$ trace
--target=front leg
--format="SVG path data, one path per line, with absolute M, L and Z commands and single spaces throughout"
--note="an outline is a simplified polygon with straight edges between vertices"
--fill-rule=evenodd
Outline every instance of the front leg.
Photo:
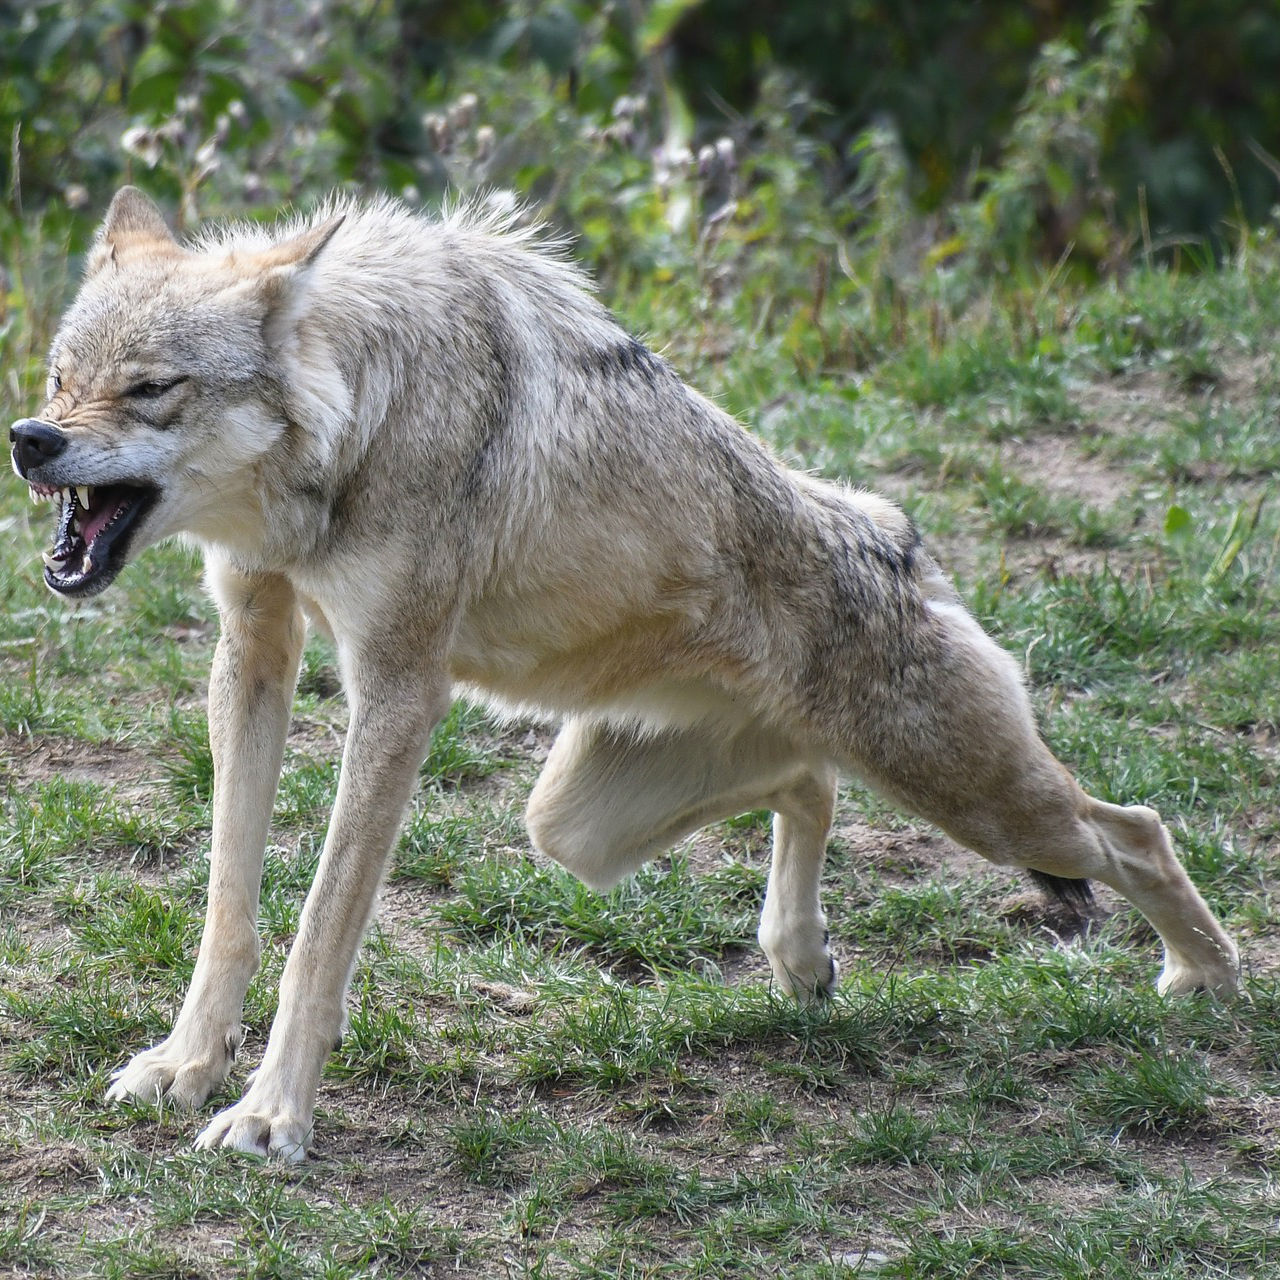
M 264 849 L 279 776 L 305 628 L 292 587 L 283 577 L 243 575 L 219 562 L 210 562 L 209 580 L 221 613 L 221 628 L 209 684 L 209 727 L 214 766 L 213 827 L 207 913 L 191 984 L 171 1033 L 162 1043 L 140 1053 L 115 1074 L 107 1096 L 113 1101 L 166 1102 L 195 1109 L 224 1082 L 240 1041 L 243 1000 L 259 959 L 257 916 Z
M 431 730 L 448 706 L 448 682 L 441 676 L 421 676 L 378 669 L 374 659 L 347 663 L 352 711 L 333 815 L 321 859 L 281 981 L 279 1005 L 262 1062 L 241 1101 L 218 1114 L 196 1140 L 200 1148 L 224 1147 L 292 1160 L 304 1159 L 323 1062 L 341 1040 L 345 993 L 386 862 L 412 791 Z

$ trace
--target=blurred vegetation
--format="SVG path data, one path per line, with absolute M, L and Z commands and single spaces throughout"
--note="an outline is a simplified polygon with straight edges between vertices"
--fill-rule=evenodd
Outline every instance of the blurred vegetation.
M 16 278 L 32 274 L 33 235 L 50 255 L 80 252 L 114 187 L 129 179 L 166 201 L 180 226 L 227 211 L 265 217 L 287 203 L 307 204 L 335 186 L 385 189 L 432 206 L 451 192 L 529 201 L 566 232 L 615 296 L 636 278 L 672 283 L 706 306 L 733 294 L 748 265 L 774 315 L 805 299 L 816 325 L 830 292 L 851 298 L 869 323 L 844 342 L 849 360 L 893 335 L 905 296 L 927 296 L 945 320 L 997 278 L 1026 283 L 1050 272 L 1087 277 L 1117 273 L 1136 260 L 1206 262 L 1268 230 L 1280 162 L 1270 154 L 1280 120 L 1280 10 L 1239 0 L 1033 0 L 845 0 L 616 0 L 603 4 L 545 0 L 309 0 L 0 0 L 0 237 L 12 310 Z

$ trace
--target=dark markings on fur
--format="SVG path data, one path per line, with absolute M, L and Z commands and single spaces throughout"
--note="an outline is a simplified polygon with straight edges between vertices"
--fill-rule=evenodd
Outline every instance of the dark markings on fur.
M 313 504 L 329 507 L 332 502 L 332 495 L 328 489 L 320 484 L 305 481 L 297 487 L 298 500 L 300 503 Z
M 869 687 L 889 691 L 899 689 L 927 666 L 927 657 L 910 642 L 922 633 L 916 621 L 922 607 L 917 582 L 920 539 L 915 526 L 905 523 L 900 534 L 881 526 L 835 489 L 800 488 L 773 465 L 750 435 L 706 413 L 701 400 L 686 399 L 686 421 L 719 476 L 731 486 L 744 517 L 722 530 L 720 544 L 724 561 L 738 569 L 744 587 L 765 617 L 788 617 L 820 607 L 832 625 L 812 638 L 807 652 L 792 669 L 795 691 L 804 710 L 821 722 L 841 717 L 849 698 L 866 703 L 865 681 L 832 679 L 832 670 L 867 673 L 873 665 L 878 673 Z M 812 557 L 800 553 L 800 540 L 819 543 L 825 553 L 826 575 L 800 570 Z M 873 722 L 882 717 L 866 715 L 880 706 L 859 711 Z
M 917 599 L 914 587 L 922 541 L 915 523 L 906 520 L 904 532 L 898 537 L 848 505 L 836 492 L 815 494 L 812 498 L 829 511 L 829 545 L 837 593 L 836 608 L 854 631 L 862 631 L 868 619 L 883 618 L 886 606 L 894 623 L 904 624 L 911 604 Z
M 796 554 L 798 532 L 803 526 L 804 500 L 790 481 L 770 464 L 758 446 L 741 428 L 730 426 L 706 414 L 701 403 L 690 404 L 689 424 L 709 457 L 715 457 L 714 467 L 719 479 L 726 481 L 735 494 L 734 514 L 717 530 L 721 561 L 737 573 L 744 590 L 762 617 L 787 616 L 804 611 L 803 598 L 812 591 L 813 584 L 806 580 L 802 558 Z M 740 439 L 728 434 L 741 432 Z
M 1048 895 L 1064 906 L 1080 914 L 1084 914 L 1090 911 L 1094 902 L 1091 884 L 1087 879 L 1073 879 L 1033 870 L 1027 871 L 1034 882 Z
M 485 302 L 478 309 L 484 317 L 481 336 L 483 351 L 491 376 L 486 380 L 488 395 L 481 410 L 483 438 L 462 478 L 458 494 L 463 501 L 473 501 L 485 488 L 488 473 L 494 458 L 501 454 L 500 441 L 510 428 L 511 408 L 516 391 L 516 368 L 518 357 L 515 340 L 497 299 L 488 285 L 475 285 L 476 289 L 485 291 Z
M 830 576 L 828 614 L 832 624 L 826 633 L 813 636 L 804 676 L 810 711 L 819 717 L 838 716 L 849 701 L 866 704 L 872 689 L 880 688 L 882 696 L 900 696 L 900 691 L 917 680 L 928 659 L 913 642 L 921 633 L 916 621 L 921 607 L 916 578 L 919 537 L 913 525 L 904 540 L 898 540 L 866 516 L 831 504 L 833 518 L 823 533 L 829 556 Z M 854 712 L 869 725 L 883 719 L 883 707 L 863 705 Z M 833 668 L 858 669 L 864 678 L 847 682 L 832 679 Z M 877 679 L 865 679 L 874 666 Z
M 585 372 L 610 377 L 640 376 L 651 386 L 655 386 L 666 365 L 663 361 L 635 338 L 627 337 L 622 341 L 610 347 L 593 349 L 580 356 L 581 367 Z
M 315 528 L 326 536 L 332 536 L 334 531 L 346 528 L 355 520 L 367 521 L 374 515 L 352 495 L 359 491 L 360 478 L 359 473 L 342 478 L 337 484 L 324 485 L 305 478 L 298 486 L 299 504 L 311 505 L 317 512 Z M 389 513 L 377 513 L 390 524 L 396 517 Z

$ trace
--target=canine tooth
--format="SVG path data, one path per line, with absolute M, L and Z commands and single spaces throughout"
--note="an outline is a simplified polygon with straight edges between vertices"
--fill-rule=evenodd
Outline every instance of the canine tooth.
M 42 501 L 42 497 L 33 486 L 29 489 L 30 499 L 33 503 L 38 504 Z
M 46 551 L 42 553 L 42 558 L 46 566 L 55 569 L 62 569 L 65 565 L 65 560 L 59 558 L 50 552 Z
M 76 486 L 76 493 L 81 506 L 87 508 L 91 505 L 91 486 Z
M 92 562 L 90 553 L 86 551 L 83 557 L 81 568 L 81 574 L 88 574 L 92 569 Z

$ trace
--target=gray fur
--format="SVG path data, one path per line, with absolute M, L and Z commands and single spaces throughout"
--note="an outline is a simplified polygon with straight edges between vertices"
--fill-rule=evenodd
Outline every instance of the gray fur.
M 532 237 L 464 210 L 432 223 L 390 202 L 343 202 L 285 228 L 229 227 L 181 247 L 147 198 L 127 187 L 112 203 L 85 281 L 54 342 L 50 365 L 62 380 L 40 415 L 66 434 L 66 451 L 26 475 L 41 490 L 126 480 L 158 485 L 162 494 L 134 531 L 128 554 L 176 533 L 200 544 L 223 622 L 209 693 L 216 780 L 209 914 L 191 989 L 170 1037 L 117 1072 L 110 1095 L 200 1105 L 225 1079 L 257 953 L 256 914 L 262 855 L 306 618 L 333 634 L 352 713 L 334 818 L 289 962 L 266 1055 L 243 1099 L 214 1118 L 198 1142 L 300 1157 L 306 1148 L 321 1065 L 341 1030 L 345 984 L 432 725 L 459 686 L 503 707 L 565 720 L 527 813 L 534 844 L 601 889 L 706 823 L 755 806 L 775 810 L 775 853 L 759 934 L 780 986 L 804 999 L 831 991 L 836 977 L 817 889 L 838 771 L 858 776 L 991 859 L 1074 881 L 1093 876 L 1114 886 L 1147 914 L 1166 944 L 1161 990 L 1236 989 L 1237 952 L 1185 876 L 1156 814 L 1088 798 L 1040 743 L 1017 668 L 967 614 L 901 511 L 885 499 L 793 472 L 609 317 L 575 269 Z M 147 401 L 136 380 L 184 379 Z

